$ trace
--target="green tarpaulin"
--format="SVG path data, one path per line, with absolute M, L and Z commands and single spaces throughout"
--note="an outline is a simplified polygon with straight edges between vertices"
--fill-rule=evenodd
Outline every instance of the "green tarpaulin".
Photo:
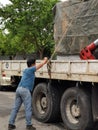
M 56 44 L 55 47 L 56 53 L 59 55 L 66 55 L 75 54 L 79 54 L 80 50 L 84 47 L 92 42 L 98 38 L 98 0 L 88 0 L 84 2 L 80 0 L 68 0 L 70 1 L 61 2 L 57 3 L 55 7 L 54 8 L 54 39 Z

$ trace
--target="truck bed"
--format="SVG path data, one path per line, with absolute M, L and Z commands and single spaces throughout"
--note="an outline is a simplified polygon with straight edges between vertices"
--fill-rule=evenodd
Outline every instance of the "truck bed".
M 48 73 L 47 64 L 42 67 L 41 69 L 36 72 L 36 77 L 39 78 L 45 78 L 49 79 L 49 78 L 53 79 L 64 80 L 79 81 L 94 82 L 98 82 L 98 60 L 68 60 L 64 61 L 66 60 L 52 60 L 51 63 L 51 72 L 50 74 Z M 25 60 L 21 60 L 19 61 L 15 60 L 9 61 L 11 60 L 6 60 L 4 61 L 0 61 L 1 74 L 0 74 L 1 76 L 3 72 L 4 74 L 5 72 L 6 76 L 10 76 L 14 75 L 17 76 L 21 76 L 23 71 L 27 66 L 26 67 L 26 62 Z M 41 61 L 39 60 L 36 62 L 38 63 Z

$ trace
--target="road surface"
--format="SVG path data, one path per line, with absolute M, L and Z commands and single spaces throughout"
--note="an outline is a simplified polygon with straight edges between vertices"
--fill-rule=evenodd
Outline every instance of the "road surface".
M 15 93 L 16 92 L 11 92 L 5 91 L 7 92 L 1 91 L 0 92 L 0 130 L 7 130 L 8 128 L 8 122 L 12 106 L 14 101 Z M 67 130 L 63 127 L 63 123 L 57 123 L 53 124 L 47 123 L 43 123 L 39 122 L 33 118 L 32 121 L 34 125 L 35 128 L 36 126 L 36 130 L 40 130 L 38 129 L 43 130 Z M 15 124 L 17 128 L 15 129 L 18 130 L 25 130 L 26 125 L 25 124 L 25 117 L 23 105 L 20 110 L 16 119 L 16 124 Z

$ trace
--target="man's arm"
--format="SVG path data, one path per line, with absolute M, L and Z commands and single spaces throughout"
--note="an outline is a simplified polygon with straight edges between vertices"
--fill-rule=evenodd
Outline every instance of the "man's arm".
M 43 65 L 47 63 L 48 59 L 46 56 L 42 61 L 42 62 L 37 65 L 36 66 L 36 70 L 40 69 Z

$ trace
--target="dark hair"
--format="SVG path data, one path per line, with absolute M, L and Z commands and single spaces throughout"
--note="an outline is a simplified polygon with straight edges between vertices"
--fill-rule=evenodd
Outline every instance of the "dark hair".
M 32 64 L 35 64 L 36 60 L 36 59 L 31 58 L 33 59 L 28 59 L 27 62 L 27 66 L 30 67 L 31 67 Z

